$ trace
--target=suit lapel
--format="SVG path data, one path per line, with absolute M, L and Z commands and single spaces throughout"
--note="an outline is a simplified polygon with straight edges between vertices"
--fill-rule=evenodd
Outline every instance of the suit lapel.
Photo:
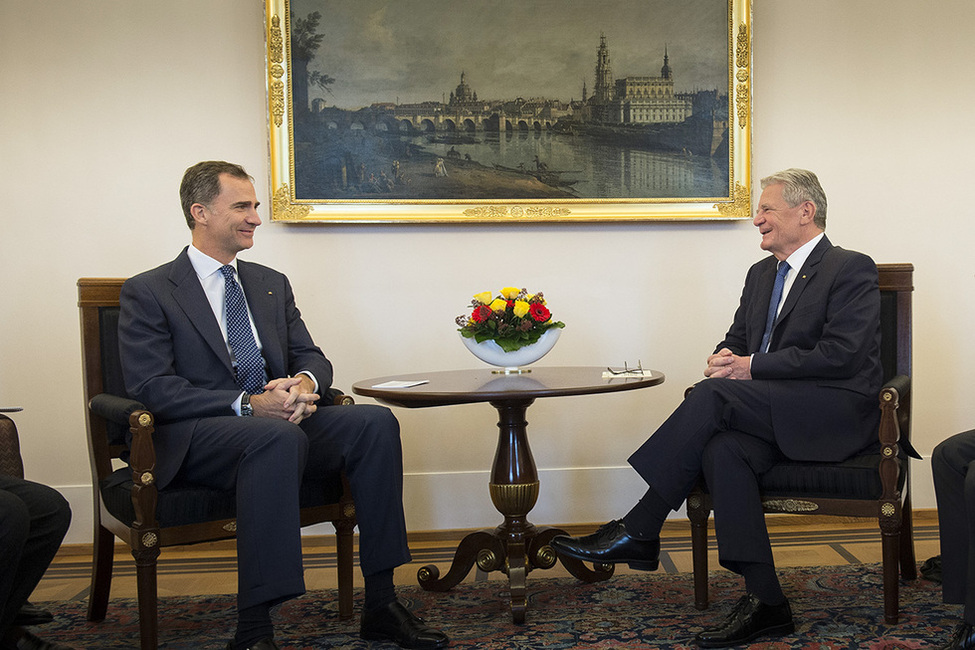
M 223 363 L 229 373 L 233 374 L 232 363 L 227 346 L 213 311 L 185 249 L 174 261 L 169 279 L 174 284 L 173 297 L 183 310 L 190 322 Z
M 238 260 L 238 272 L 245 295 L 261 341 L 262 351 L 272 377 L 285 377 L 286 365 L 280 339 L 277 332 L 276 323 L 279 296 L 277 296 L 263 269 L 258 265 Z
M 825 234 L 807 258 L 805 263 L 799 270 L 776 321 L 773 331 L 778 325 L 792 310 L 801 298 L 805 288 L 818 271 L 818 267 L 826 251 L 832 246 Z

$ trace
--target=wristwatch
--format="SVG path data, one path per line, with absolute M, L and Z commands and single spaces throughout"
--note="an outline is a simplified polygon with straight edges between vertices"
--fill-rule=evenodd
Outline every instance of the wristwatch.
M 250 403 L 250 394 L 246 393 L 242 394 L 240 406 L 240 410 L 241 416 L 248 417 L 253 416 L 253 408 Z

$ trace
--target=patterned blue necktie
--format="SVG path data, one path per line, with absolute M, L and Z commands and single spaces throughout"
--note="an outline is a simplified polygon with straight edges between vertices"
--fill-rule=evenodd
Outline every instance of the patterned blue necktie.
M 777 274 L 775 278 L 768 311 L 766 325 L 761 344 L 760 352 L 767 352 L 773 327 L 776 317 L 783 292 L 785 277 L 789 270 L 791 265 L 784 261 L 779 264 Z
M 242 290 L 235 278 L 234 269 L 230 264 L 219 268 L 225 279 L 225 313 L 228 342 L 233 352 L 237 384 L 249 394 L 260 394 L 267 382 L 265 363 L 254 337 Z

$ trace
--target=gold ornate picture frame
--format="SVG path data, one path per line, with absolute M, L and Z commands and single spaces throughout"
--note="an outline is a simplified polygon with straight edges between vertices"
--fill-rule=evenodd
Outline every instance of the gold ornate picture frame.
M 272 216 L 274 221 L 345 223 L 487 223 L 712 220 L 745 219 L 751 217 L 751 0 L 494 0 L 490 3 L 465 0 L 356 0 L 266 0 L 267 78 Z

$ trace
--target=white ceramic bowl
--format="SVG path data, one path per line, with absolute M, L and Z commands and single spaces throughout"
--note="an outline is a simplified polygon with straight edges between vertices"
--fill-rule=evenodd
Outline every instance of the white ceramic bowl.
M 461 336 L 461 339 L 465 345 L 477 358 L 491 365 L 507 368 L 515 368 L 528 365 L 539 360 L 553 348 L 561 333 L 561 328 L 550 328 L 544 332 L 536 343 L 521 348 L 511 352 L 506 352 L 494 341 L 490 340 L 477 343 L 474 339 Z

